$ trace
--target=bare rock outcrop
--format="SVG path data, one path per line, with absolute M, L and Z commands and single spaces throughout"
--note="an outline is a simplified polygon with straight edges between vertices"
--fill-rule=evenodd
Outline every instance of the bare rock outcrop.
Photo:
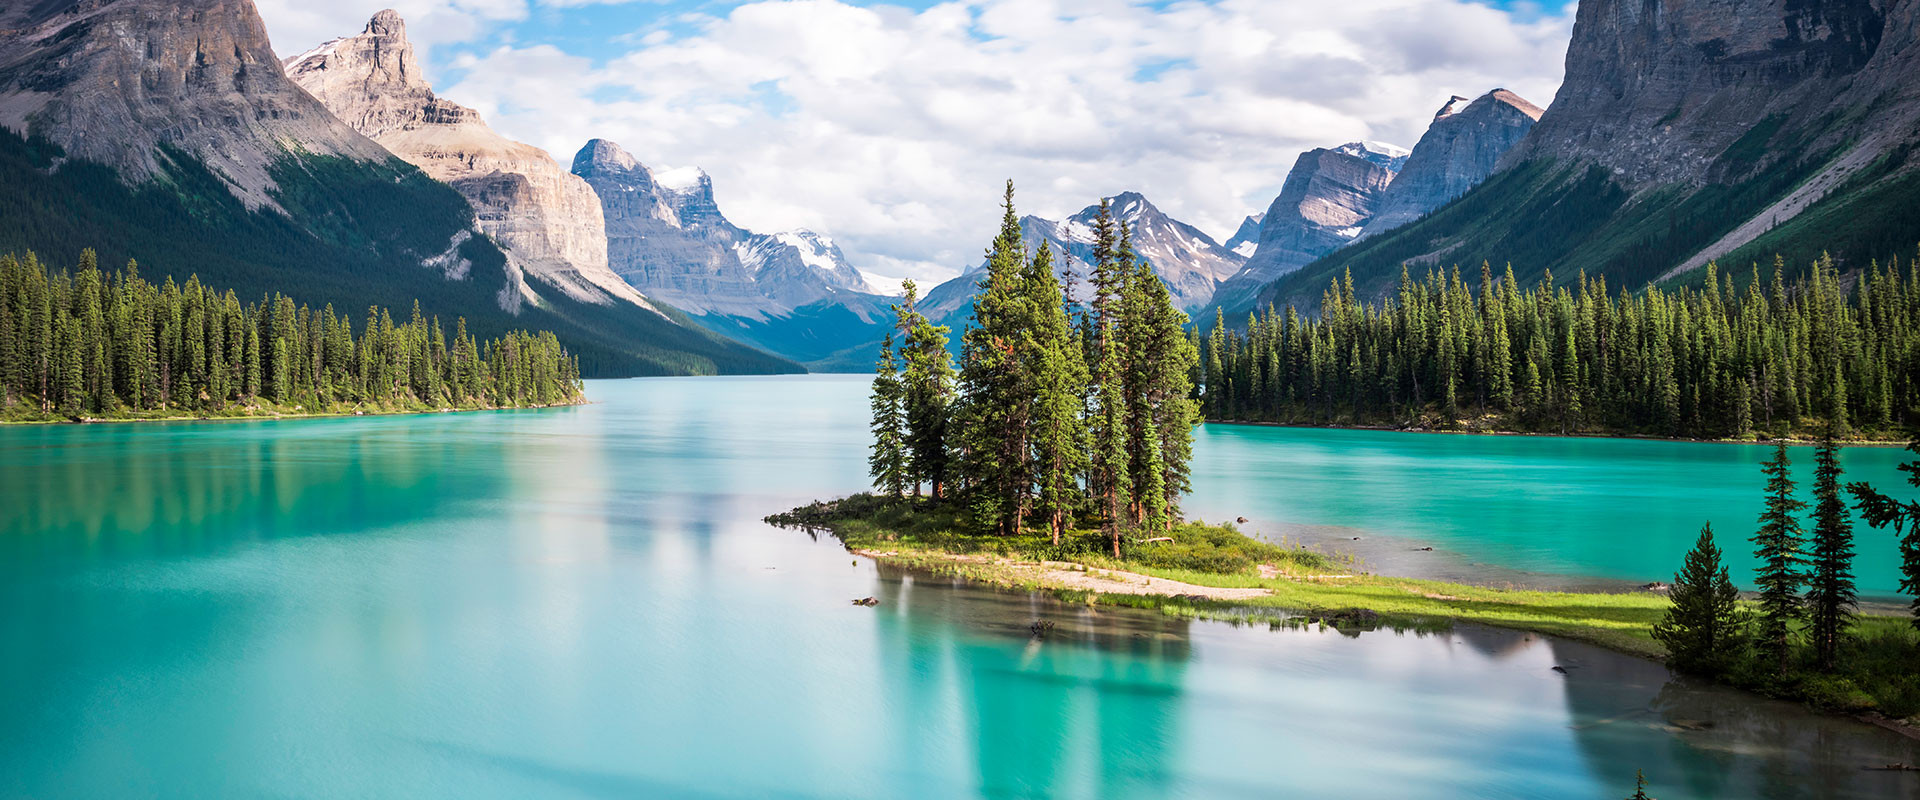
M 651 308 L 648 300 L 609 268 L 607 233 L 600 199 L 586 182 L 565 170 L 544 150 L 497 135 L 473 110 L 438 97 L 423 76 L 401 16 L 390 10 L 376 13 L 361 34 L 330 41 L 307 53 L 286 60 L 287 74 L 340 118 L 434 178 L 453 186 L 473 204 L 481 230 L 504 247 L 514 268 L 538 276 L 575 300 L 602 304 L 627 303 Z M 522 296 L 539 300 L 522 281 Z
M 1544 111 L 1506 89 L 1496 89 L 1472 101 L 1455 95 L 1440 111 L 1379 200 L 1376 213 L 1361 232 L 1361 237 L 1370 236 L 1410 223 L 1477 186 L 1493 173 L 1502 157 L 1527 135 Z
M 1302 154 L 1289 174 L 1280 193 L 1264 215 L 1257 248 L 1242 270 L 1224 283 L 1216 294 L 1215 305 L 1230 309 L 1247 308 L 1264 286 L 1355 240 L 1377 212 L 1383 195 L 1408 157 L 1408 151 L 1390 146 L 1358 142 L 1335 148 L 1318 148 Z
M 391 155 L 340 120 L 287 78 L 271 48 L 262 21 L 250 0 L 45 0 L 0 6 L 0 124 L 19 132 L 45 136 L 72 156 L 105 163 L 132 184 L 164 176 L 170 148 L 202 160 L 250 208 L 277 207 L 270 168 L 295 151 L 384 163 Z
M 575 155 L 571 170 L 597 192 L 605 214 L 611 267 L 630 284 L 696 316 L 716 315 L 752 320 L 783 316 L 802 306 L 868 290 L 865 276 L 852 266 L 831 238 L 805 229 L 765 235 L 732 224 L 717 204 L 712 177 L 697 168 L 654 171 L 615 143 L 596 138 Z

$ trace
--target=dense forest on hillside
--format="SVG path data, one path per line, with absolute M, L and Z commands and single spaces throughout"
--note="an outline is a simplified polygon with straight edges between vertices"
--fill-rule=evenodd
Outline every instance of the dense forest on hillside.
M 476 341 L 461 318 L 450 337 L 437 318 L 424 318 L 416 302 L 410 320 L 396 324 L 385 309 L 369 307 L 356 335 L 354 322 L 328 305 L 317 311 L 279 294 L 243 303 L 234 292 L 205 286 L 195 277 L 156 285 L 140 277 L 135 263 L 118 272 L 102 272 L 89 249 L 73 271 L 51 270 L 33 256 L 0 255 L 0 418 L 17 419 L 225 416 L 528 406 L 578 402 L 582 398 L 578 363 L 551 333 L 510 332 L 487 342 Z
M 800 372 L 800 366 L 708 332 L 678 311 L 662 306 L 661 313 L 574 301 L 530 277 L 546 303 L 514 315 L 503 310 L 498 295 L 509 282 L 505 256 L 486 236 L 466 237 L 452 252 L 468 264 L 460 280 L 421 263 L 443 253 L 473 222 L 473 210 L 457 192 L 398 159 L 382 164 L 294 153 L 272 166 L 276 200 L 287 212 L 246 209 L 216 174 L 187 152 L 163 147 L 167 178 L 131 187 L 109 166 L 69 157 L 55 144 L 0 128 L 0 211 L 0 252 L 35 252 L 70 264 L 83 243 L 96 249 L 105 264 L 137 259 L 147 275 L 183 282 L 192 275 L 247 297 L 280 292 L 343 308 L 402 308 L 419 301 L 428 315 L 466 316 L 476 337 L 500 337 L 523 326 L 555 331 L 589 376 Z
M 1326 288 L 1319 317 L 1305 318 L 1295 308 L 1249 315 L 1246 331 L 1232 331 L 1219 316 L 1204 346 L 1205 411 L 1211 420 L 1409 426 L 1449 429 L 1622 433 L 1707 438 L 1816 433 L 1829 422 L 1860 437 L 1895 438 L 1900 427 L 1920 422 L 1920 269 L 1878 264 L 1844 278 L 1823 258 L 1792 283 L 1778 261 L 1765 279 L 1757 268 L 1742 279 L 1710 270 L 1702 288 L 1611 294 L 1603 277 L 1558 286 L 1550 274 L 1531 287 L 1520 284 L 1509 269 L 1497 280 L 1483 264 L 1477 292 L 1463 281 L 1458 269 L 1414 279 L 1403 270 L 1398 295 L 1378 304 L 1359 302 L 1350 277 Z

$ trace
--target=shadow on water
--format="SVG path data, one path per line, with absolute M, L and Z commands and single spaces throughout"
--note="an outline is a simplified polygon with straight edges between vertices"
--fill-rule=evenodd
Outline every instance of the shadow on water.
M 1670 674 L 1664 666 L 1572 642 L 1549 640 L 1555 659 L 1566 665 L 1565 696 L 1582 751 L 1596 775 L 1616 775 L 1623 786 L 1630 786 L 1635 769 L 1644 771 L 1655 797 L 1803 797 L 1850 798 L 1910 797 L 1920 793 L 1920 774 L 1871 769 L 1895 763 L 1920 764 L 1920 743 L 1855 721 Z M 1648 739 L 1665 739 L 1665 747 L 1647 747 Z

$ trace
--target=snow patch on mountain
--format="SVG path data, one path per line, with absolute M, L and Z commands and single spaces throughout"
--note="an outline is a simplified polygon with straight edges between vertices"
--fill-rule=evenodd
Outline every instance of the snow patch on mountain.
M 700 167 L 682 167 L 662 170 L 653 175 L 654 182 L 664 190 L 677 194 L 686 194 L 699 189 L 703 181 L 709 180 L 708 174 Z

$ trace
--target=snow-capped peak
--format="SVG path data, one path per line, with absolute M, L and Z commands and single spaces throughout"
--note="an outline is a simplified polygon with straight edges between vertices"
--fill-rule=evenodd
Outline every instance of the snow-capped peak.
M 1386 168 L 1397 171 L 1410 155 L 1410 150 L 1391 144 L 1374 141 L 1362 140 L 1338 146 L 1334 151 L 1365 160 Z
M 678 194 L 684 194 L 700 187 L 702 183 L 710 179 L 704 170 L 698 167 L 682 167 L 662 170 L 653 175 L 655 184 L 666 190 Z
M 805 265 L 826 272 L 832 272 L 840 267 L 833 255 L 834 247 L 832 239 L 806 230 L 797 230 L 774 234 L 775 239 L 782 244 L 794 247 Z

